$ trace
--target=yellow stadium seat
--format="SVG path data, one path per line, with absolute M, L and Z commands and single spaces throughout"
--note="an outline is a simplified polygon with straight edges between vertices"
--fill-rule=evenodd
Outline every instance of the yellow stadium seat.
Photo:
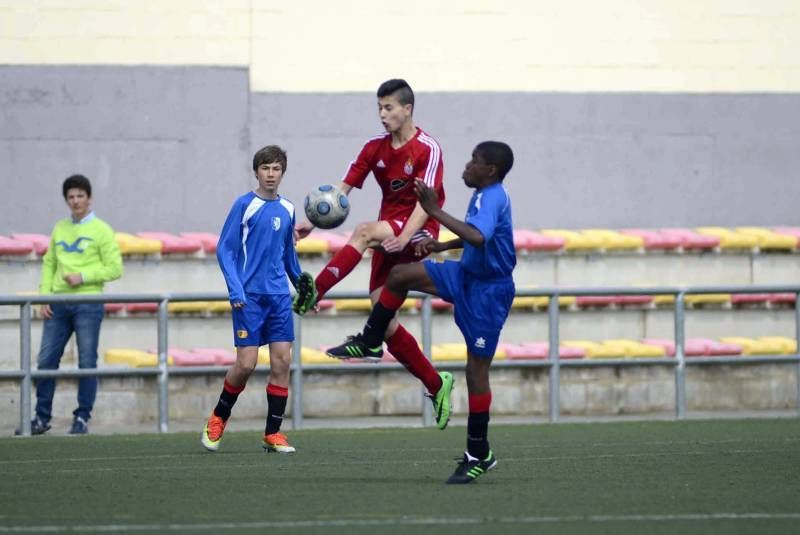
M 759 337 L 757 341 L 765 342 L 779 346 L 780 346 L 782 354 L 797 354 L 798 347 L 796 340 L 788 337 L 766 336 L 768 337 Z
M 162 244 L 159 240 L 141 238 L 125 232 L 116 232 L 115 237 L 122 254 L 157 254 L 161 253 L 162 248 Z
M 627 355 L 624 346 L 617 344 L 606 344 L 589 341 L 575 340 L 567 340 L 562 342 L 562 346 L 567 347 L 578 348 L 584 350 L 586 358 L 591 359 L 619 358 L 623 358 Z
M 139 356 L 149 355 L 147 352 L 140 350 L 125 348 L 109 348 L 104 353 L 104 363 L 109 364 L 126 365 L 131 366 Z
M 726 304 L 730 303 L 731 295 L 722 293 L 724 294 L 698 294 L 686 295 L 685 302 L 694 305 L 717 304 Z
M 262 346 L 258 348 L 257 365 L 262 365 L 269 366 L 270 362 L 270 354 L 268 346 Z
M 466 361 L 467 357 L 467 349 L 465 343 L 445 343 L 441 344 L 434 344 L 431 349 L 432 353 L 431 358 L 435 361 Z
M 340 363 L 343 361 L 328 356 L 322 351 L 307 347 L 301 347 L 301 360 L 303 364 L 335 364 Z
M 147 353 L 143 352 L 140 354 L 135 355 L 130 365 L 134 367 L 154 367 L 158 366 L 158 355 L 153 353 Z M 167 360 L 167 364 L 172 367 L 173 364 L 173 360 L 171 356 L 168 356 Z
M 205 301 L 197 301 L 195 302 L 172 302 L 168 303 L 168 311 L 171 313 L 199 313 L 209 311 L 209 302 Z
M 772 250 L 780 250 L 793 251 L 797 246 L 797 240 L 795 237 L 778 233 L 768 228 L 756 227 L 737 227 L 735 230 L 741 234 L 753 236 L 758 240 L 758 245 L 761 249 Z
M 441 227 L 439 232 L 438 241 L 443 243 L 449 241 L 458 239 L 460 237 L 447 228 Z
M 328 252 L 329 248 L 327 240 L 314 238 L 313 235 L 298 241 L 295 246 L 296 252 L 299 254 L 322 254 Z
M 223 313 L 230 312 L 232 308 L 229 301 L 210 301 L 206 304 L 208 304 L 208 310 L 213 313 Z
M 555 229 L 545 229 L 540 232 L 546 236 L 560 237 L 566 240 L 564 247 L 567 250 L 594 250 L 603 248 L 603 240 L 597 237 L 588 236 L 575 231 Z
M 666 352 L 665 347 L 645 344 L 634 340 L 626 339 L 610 339 L 604 341 L 603 345 L 619 346 L 624 348 L 625 356 L 631 358 L 641 357 L 650 358 L 656 358 L 666 356 Z
M 372 308 L 372 304 L 370 298 L 361 298 L 359 299 L 337 299 L 333 300 L 336 311 L 365 311 L 369 312 Z M 403 310 L 409 310 L 417 308 L 419 299 L 407 298 L 402 305 L 400 309 Z
M 581 234 L 590 238 L 596 238 L 601 240 L 603 248 L 607 250 L 625 250 L 640 249 L 644 247 L 644 239 L 638 236 L 626 235 L 616 231 L 608 229 L 587 229 L 580 231 Z
M 784 350 L 785 344 L 775 341 L 756 339 L 744 337 L 726 337 L 719 340 L 725 343 L 736 344 L 742 346 L 742 355 L 761 355 L 784 354 Z
M 695 230 L 702 235 L 714 236 L 720 239 L 720 249 L 751 249 L 758 246 L 758 239 L 754 236 L 738 232 L 722 227 L 700 227 Z
M 546 302 L 548 298 L 529 296 L 524 297 L 515 297 L 512 302 L 512 308 L 521 309 L 538 308 L 542 302 L 542 298 Z

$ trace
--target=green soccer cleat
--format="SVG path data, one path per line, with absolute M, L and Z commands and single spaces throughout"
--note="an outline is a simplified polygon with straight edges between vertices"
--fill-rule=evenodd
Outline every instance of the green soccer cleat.
M 454 383 L 453 375 L 449 372 L 440 372 L 439 375 L 442 381 L 442 385 L 435 395 L 428 395 L 433 403 L 433 411 L 437 426 L 440 430 L 444 430 L 447 426 L 449 421 L 452 408 L 451 395 Z
M 318 296 L 314 279 L 308 272 L 302 272 L 298 278 L 296 285 L 297 292 L 294 298 L 292 307 L 294 312 L 300 316 L 304 315 L 315 306 Z
M 332 347 L 326 350 L 326 354 L 332 358 L 343 359 L 358 359 L 368 361 L 380 361 L 383 355 L 382 343 L 375 347 L 371 348 L 364 342 L 363 335 L 358 334 L 354 336 L 348 336 L 347 340 L 342 344 L 338 346 Z
M 491 449 L 485 460 L 480 460 L 472 456 L 465 452 L 456 469 L 446 482 L 446 484 L 466 484 L 470 483 L 488 471 L 494 469 L 497 465 L 497 460 Z

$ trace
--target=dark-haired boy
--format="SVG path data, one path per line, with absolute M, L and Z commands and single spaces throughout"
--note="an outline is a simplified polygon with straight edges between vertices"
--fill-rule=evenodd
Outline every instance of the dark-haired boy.
M 366 248 L 373 248 L 371 274 L 369 284 L 372 302 L 376 302 L 393 265 L 417 262 L 428 254 L 416 245 L 425 239 L 438 237 L 439 222 L 430 218 L 419 204 L 414 189 L 414 182 L 418 180 L 436 191 L 438 206 L 444 203 L 442 154 L 437 141 L 415 125 L 413 120 L 414 94 L 408 83 L 401 79 L 391 79 L 381 84 L 377 91 L 379 116 L 385 132 L 368 140 L 344 176 L 340 188 L 347 195 L 353 187 L 361 188 L 370 171 L 382 189 L 382 199 L 378 221 L 358 224 L 347 245 L 334 255 L 311 285 L 299 284 L 296 312 L 302 316 L 332 287 L 350 273 L 359 264 Z M 437 373 L 420 349 L 415 338 L 394 318 L 384 333 L 388 349 L 429 391 L 436 415 L 449 414 L 453 377 L 449 372 Z M 310 222 L 305 221 L 297 226 L 298 238 L 304 238 L 313 228 Z M 353 359 L 377 360 L 370 355 L 352 354 Z M 437 426 L 444 430 L 448 418 L 437 418 Z
M 268 451 L 291 453 L 295 451 L 280 428 L 287 403 L 292 345 L 294 338 L 292 308 L 287 276 L 295 287 L 304 278 L 309 285 L 314 281 L 310 275 L 301 272 L 294 244 L 295 206 L 277 193 L 287 167 L 287 155 L 279 146 L 269 145 L 255 152 L 252 165 L 258 184 L 256 190 L 244 194 L 235 201 L 224 224 L 217 247 L 217 258 L 227 284 L 232 311 L 234 343 L 237 349 L 236 361 L 227 372 L 220 397 L 202 432 L 201 442 L 210 452 L 218 449 L 232 409 L 257 364 L 259 346 L 269 345 L 270 371 L 267 386 L 267 414 L 262 446 Z
M 79 174 L 68 177 L 62 184 L 62 193 L 72 215 L 57 222 L 52 231 L 49 248 L 43 258 L 39 294 L 101 294 L 105 283 L 118 279 L 123 271 L 121 254 L 112 228 L 91 210 L 92 188 L 88 178 Z M 89 303 L 67 304 L 55 303 L 40 306 L 40 314 L 44 319 L 41 345 L 37 366 L 40 371 L 58 369 L 65 347 L 73 332 L 76 336 L 79 368 L 96 368 L 99 336 L 104 310 L 103 303 Z M 78 406 L 74 411 L 70 434 L 86 434 L 96 396 L 98 381 L 96 377 L 81 377 L 78 381 L 77 397 Z M 31 424 L 31 432 L 35 435 L 42 434 L 49 430 L 56 382 L 54 378 L 42 378 L 37 381 L 36 396 L 36 414 Z
M 468 355 L 466 368 L 469 408 L 466 451 L 456 470 L 447 481 L 448 485 L 469 483 L 496 466 L 497 461 L 488 443 L 488 428 L 491 397 L 489 370 L 499 339 L 499 335 L 509 312 L 515 291 L 512 273 L 516 263 L 510 198 L 503 185 L 503 180 L 513 164 L 513 154 L 508 144 L 488 140 L 477 145 L 462 175 L 466 186 L 475 189 L 469 204 L 465 220 L 460 221 L 440 208 L 435 191 L 418 181 L 415 186 L 419 202 L 428 214 L 460 237 L 444 243 L 429 239 L 417 244 L 426 254 L 464 247 L 460 261 L 448 260 L 441 264 L 429 260 L 422 263 L 398 265 L 391 270 L 386 284 L 366 323 L 363 333 L 349 338 L 344 344 L 327 350 L 329 355 L 344 359 L 354 351 L 380 357 L 382 335 L 409 291 L 415 290 L 438 296 L 454 305 L 455 320 L 465 339 Z

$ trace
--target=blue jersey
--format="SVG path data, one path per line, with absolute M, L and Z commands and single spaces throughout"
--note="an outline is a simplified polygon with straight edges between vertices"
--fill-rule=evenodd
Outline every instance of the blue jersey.
M 224 224 L 217 247 L 217 258 L 227 284 L 231 303 L 245 302 L 245 293 L 256 294 L 289 294 L 287 275 L 294 285 L 301 272 L 294 244 L 293 233 L 295 222 L 294 204 L 279 196 L 273 200 L 264 199 L 250 191 L 235 201 Z
M 498 279 L 510 277 L 516 263 L 516 258 L 513 240 L 513 229 L 510 198 L 502 184 L 498 182 L 474 192 L 468 206 L 465 222 L 477 228 L 485 238 L 482 247 L 476 247 L 464 241 L 464 248 L 460 262 L 464 270 L 480 279 Z

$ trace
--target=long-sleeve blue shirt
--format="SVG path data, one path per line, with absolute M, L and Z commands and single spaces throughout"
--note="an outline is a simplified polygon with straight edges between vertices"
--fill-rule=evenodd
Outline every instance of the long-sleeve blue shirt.
M 294 244 L 293 233 L 295 222 L 295 206 L 289 201 L 279 196 L 273 200 L 263 199 L 252 191 L 235 200 L 224 224 L 217 247 L 217 258 L 227 284 L 231 303 L 245 302 L 245 293 L 262 294 L 288 294 L 287 273 L 294 286 L 301 272 Z

